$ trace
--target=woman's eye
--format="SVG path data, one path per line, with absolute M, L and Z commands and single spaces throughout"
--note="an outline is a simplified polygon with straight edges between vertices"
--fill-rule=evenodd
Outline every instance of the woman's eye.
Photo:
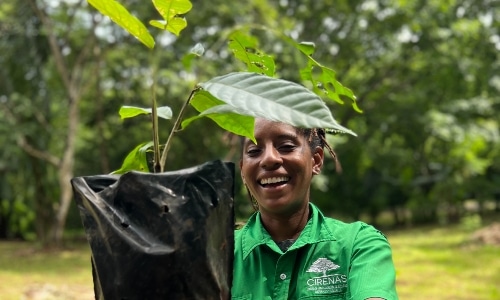
M 248 149 L 246 153 L 248 154 L 246 155 L 253 156 L 257 155 L 260 151 L 261 150 L 257 149 L 253 148 L 255 149 Z
M 294 150 L 295 149 L 295 145 L 290 144 L 287 144 L 283 145 L 279 147 L 279 151 L 286 152 L 290 152 Z

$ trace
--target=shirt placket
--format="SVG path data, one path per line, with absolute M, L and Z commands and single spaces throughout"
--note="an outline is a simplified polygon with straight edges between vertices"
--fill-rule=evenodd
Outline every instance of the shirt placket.
M 289 293 L 291 279 L 293 274 L 292 274 L 297 253 L 297 251 L 290 251 L 280 256 L 277 262 L 275 272 L 273 295 L 273 299 L 287 299 L 287 296 Z

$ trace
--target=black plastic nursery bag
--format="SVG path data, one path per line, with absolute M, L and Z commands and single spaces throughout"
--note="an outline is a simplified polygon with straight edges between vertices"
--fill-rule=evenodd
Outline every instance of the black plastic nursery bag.
M 229 299 L 232 279 L 234 212 L 233 206 L 234 164 L 213 161 L 192 168 L 158 174 L 131 172 L 119 176 L 107 175 L 80 177 L 71 180 L 76 200 L 91 249 L 94 285 L 96 299 Z

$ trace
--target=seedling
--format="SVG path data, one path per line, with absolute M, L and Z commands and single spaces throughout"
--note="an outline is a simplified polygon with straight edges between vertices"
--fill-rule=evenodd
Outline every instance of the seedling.
M 197 84 L 190 93 L 176 118 L 174 125 L 160 154 L 158 134 L 158 117 L 166 119 L 172 118 L 172 112 L 168 106 L 158 107 L 154 95 L 152 99 L 152 108 L 144 108 L 124 106 L 120 109 L 121 118 L 128 118 L 143 114 L 150 114 L 152 118 L 153 142 L 144 143 L 136 147 L 126 158 L 121 168 L 113 173 L 120 174 L 132 170 L 149 171 L 146 153 L 153 148 L 153 172 L 163 172 L 173 136 L 178 130 L 185 128 L 198 118 L 209 117 L 223 129 L 248 138 L 254 141 L 254 117 L 261 117 L 290 124 L 298 127 L 313 128 L 324 128 L 330 133 L 347 133 L 355 136 L 355 133 L 337 123 L 320 95 L 330 100 L 343 104 L 343 99 L 349 99 L 354 109 L 359 112 L 354 93 L 336 80 L 336 73 L 312 58 L 315 48 L 313 43 L 299 43 L 279 32 L 262 27 L 257 29 L 272 31 L 281 39 L 294 47 L 307 57 L 308 64 L 300 72 L 301 79 L 311 82 L 311 89 L 289 81 L 275 78 L 275 66 L 273 58 L 259 50 L 257 40 L 249 34 L 247 28 L 241 28 L 232 32 L 229 36 L 229 48 L 237 58 L 246 64 L 248 72 L 236 72 L 213 78 L 205 82 Z M 115 0 L 88 0 L 90 4 L 128 32 L 150 49 L 155 48 L 155 41 L 146 26 Z M 149 24 L 162 30 L 166 30 L 178 36 L 187 25 L 187 21 L 181 16 L 193 9 L 190 0 L 151 0 L 163 20 L 152 20 Z M 182 119 L 189 104 L 200 113 L 192 118 Z M 199 44 L 192 50 L 192 56 L 201 55 L 203 50 Z

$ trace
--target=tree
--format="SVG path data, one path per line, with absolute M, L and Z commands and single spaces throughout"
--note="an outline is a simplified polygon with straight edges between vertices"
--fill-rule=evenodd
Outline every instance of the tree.
M 327 277 L 326 272 L 330 270 L 334 270 L 339 268 L 340 266 L 337 265 L 331 261 L 325 258 L 319 258 L 314 262 L 306 272 L 308 272 L 323 273 L 323 277 Z
M 288 13 L 299 17 L 302 22 L 296 25 L 298 34 L 304 39 L 321 41 L 332 46 L 324 57 L 331 58 L 336 70 L 340 70 L 342 81 L 356 92 L 360 106 L 365 111 L 361 117 L 341 106 L 334 109 L 341 122 L 359 134 L 358 139 L 332 139 L 345 166 L 343 174 L 331 177 L 328 188 L 335 196 L 336 202 L 323 194 L 314 194 L 323 206 L 339 210 L 354 217 L 367 212 L 374 206 L 384 208 L 390 205 L 404 206 L 413 210 L 414 219 L 428 215 L 433 222 L 439 205 L 445 203 L 460 203 L 468 192 L 462 184 L 472 176 L 481 176 L 493 162 L 489 149 L 495 148 L 498 122 L 491 114 L 498 105 L 498 87 L 494 78 L 498 68 L 497 15 L 487 8 L 490 2 L 453 1 L 445 3 L 378 1 L 339 1 L 328 10 L 316 3 L 302 3 L 282 8 Z M 370 182 L 378 182 L 376 193 L 359 187 Z M 444 141 L 439 132 L 454 130 Z M 483 108 L 479 114 L 473 107 Z M 400 201 L 391 198 L 399 194 Z M 452 123 L 442 123 L 445 118 Z
M 34 196 L 37 220 L 37 231 L 39 240 L 46 244 L 61 241 L 67 215 L 72 196 L 71 186 L 69 181 L 73 176 L 73 170 L 76 140 L 79 121 L 80 101 L 89 81 L 89 76 L 85 73 L 93 60 L 88 60 L 95 40 L 93 30 L 87 30 L 87 34 L 78 30 L 78 23 L 82 21 L 77 14 L 81 1 L 73 5 L 63 4 L 69 14 L 59 15 L 49 15 L 52 11 L 45 2 L 31 0 L 28 4 L 32 11 L 28 18 L 35 25 L 34 29 L 37 33 L 35 37 L 43 46 L 49 48 L 51 52 L 39 51 L 45 56 L 37 60 L 40 64 L 25 66 L 39 68 L 36 79 L 46 87 L 39 94 L 35 94 L 31 97 L 32 105 L 21 111 L 10 101 L 3 104 L 3 112 L 12 124 L 12 128 L 23 128 L 23 119 L 19 113 L 36 116 L 30 120 L 37 122 L 37 135 L 42 138 L 36 141 L 33 136 L 21 130 L 14 131 L 18 146 L 32 158 L 37 190 Z M 46 166 L 49 165 L 56 170 L 59 189 L 57 205 L 55 211 L 51 211 L 54 195 L 48 194 L 45 179 L 50 178 L 50 169 Z M 54 130 L 51 116 L 57 117 L 63 110 L 67 114 L 61 130 Z M 21 90 L 18 83 L 13 83 L 11 89 L 13 93 L 25 94 L 36 91 L 36 87 Z M 54 25 L 54 18 L 63 17 L 68 26 L 61 31 L 61 27 Z M 56 79 L 55 73 L 48 73 L 45 77 L 42 70 L 53 67 L 60 78 Z M 13 6 L 25 15 L 27 7 L 23 5 Z M 63 102 L 54 102 L 52 97 L 56 98 L 63 97 L 67 99 Z M 57 145 L 51 144 L 49 140 L 61 142 Z M 58 88 L 63 89 L 62 95 L 57 92 Z M 33 44 L 38 50 L 41 44 Z M 34 55 L 40 56 L 37 51 Z M 55 83 L 50 82 L 55 79 Z
M 277 28 L 300 41 L 315 42 L 317 46 L 313 57 L 336 70 L 338 78 L 355 92 L 363 114 L 359 114 L 349 105 L 331 105 L 335 118 L 359 134 L 358 138 L 329 137 L 343 165 L 343 174 L 335 174 L 333 161 L 327 160 L 322 174 L 312 192 L 312 198 L 327 214 L 341 214 L 347 219 L 363 218 L 391 208 L 402 222 L 434 221 L 440 207 L 460 207 L 464 198 L 477 198 L 486 203 L 500 194 L 497 183 L 499 175 L 498 121 L 495 112 L 499 109 L 498 50 L 498 13 L 491 1 L 456 0 L 444 2 L 406 1 L 263 1 L 231 2 L 219 0 L 194 3 L 197 9 L 186 15 L 189 25 L 179 38 L 164 33 L 158 36 L 162 51 L 144 52 L 143 46 L 105 19 L 93 14 L 84 1 L 61 2 L 58 6 L 49 1 L 18 2 L 7 0 L 1 2 L 0 27 L 0 140 L 4 148 L 0 156 L 0 224 L 5 236 L 26 236 L 25 232 L 37 229 L 40 240 L 49 239 L 48 226 L 42 225 L 42 220 L 53 222 L 54 206 L 63 213 L 61 184 L 69 184 L 59 172 L 59 165 L 72 166 L 75 176 L 103 173 L 118 169 L 125 156 L 137 143 L 151 141 L 149 124 L 143 120 L 120 120 L 117 112 L 121 104 L 150 106 L 150 71 L 145 66 L 154 64 L 158 67 L 157 98 L 161 105 L 169 105 L 176 113 L 194 84 L 215 76 L 241 69 L 241 63 L 232 59 L 227 46 L 228 28 L 248 23 Z M 170 169 L 180 169 L 209 159 L 229 157 L 231 152 L 225 134 L 209 120 L 200 120 L 178 134 L 167 163 Z M 279 77 L 299 81 L 295 66 L 305 66 L 306 60 L 274 34 L 253 28 L 249 31 L 260 39 L 261 50 L 275 55 Z M 197 43 L 202 43 L 207 51 L 186 70 L 181 59 Z M 129 1 L 126 6 L 139 16 L 156 16 L 150 6 L 138 1 Z M 243 191 L 236 198 L 239 216 L 245 217 L 252 211 Z M 166 137 L 172 125 L 169 121 L 160 124 L 162 139 Z M 233 138 L 232 159 L 239 160 L 238 140 Z M 68 118 L 70 106 L 76 103 L 77 118 Z M 70 120 L 78 122 L 77 133 L 68 135 L 75 128 L 68 126 Z M 79 158 L 71 163 L 71 151 Z

